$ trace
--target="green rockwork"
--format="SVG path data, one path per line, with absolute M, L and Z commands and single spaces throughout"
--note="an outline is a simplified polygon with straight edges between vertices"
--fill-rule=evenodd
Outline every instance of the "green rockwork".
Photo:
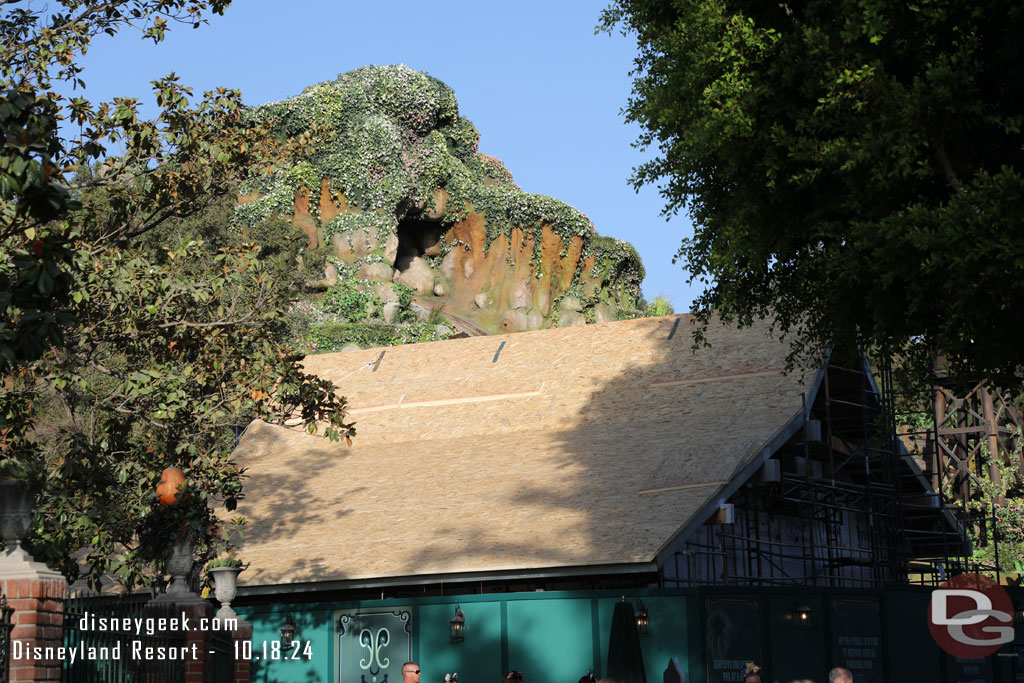
M 247 114 L 256 122 L 269 123 L 282 139 L 311 134 L 317 143 L 302 161 L 245 184 L 235 218 L 241 229 L 252 228 L 276 216 L 291 219 L 343 277 L 354 276 L 369 284 L 395 282 L 413 288 L 416 302 L 430 310 L 459 316 L 492 331 L 513 331 L 634 316 L 644 272 L 639 256 L 628 242 L 598 236 L 587 215 L 551 197 L 522 192 L 500 160 L 478 152 L 479 134 L 471 122 L 460 115 L 454 91 L 437 79 L 402 65 L 359 68 L 330 81 L 310 86 L 296 97 L 255 108 Z M 580 300 L 582 316 L 570 319 L 560 315 L 558 303 L 567 296 Z M 332 271 L 321 285 L 331 285 Z

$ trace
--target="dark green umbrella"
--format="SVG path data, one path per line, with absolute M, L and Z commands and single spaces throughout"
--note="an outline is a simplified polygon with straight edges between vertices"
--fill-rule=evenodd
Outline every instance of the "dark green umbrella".
M 615 604 L 609 639 L 607 677 L 616 679 L 621 683 L 647 683 L 642 653 L 632 603 L 623 600 Z

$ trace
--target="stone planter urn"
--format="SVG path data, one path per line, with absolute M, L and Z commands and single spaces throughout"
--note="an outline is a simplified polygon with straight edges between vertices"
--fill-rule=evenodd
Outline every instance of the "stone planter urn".
M 192 568 L 193 562 L 194 543 L 183 532 L 176 540 L 167 561 L 167 571 L 172 575 L 172 582 L 165 592 L 153 600 L 157 602 L 172 602 L 178 604 L 185 604 L 203 601 L 198 595 L 189 589 L 187 575 Z
M 221 620 L 237 618 L 236 612 L 229 605 L 236 595 L 238 574 L 243 571 L 243 567 L 216 567 L 207 569 L 213 579 L 215 596 L 221 605 L 215 616 Z
M 175 543 L 167 562 L 168 571 L 173 576 L 173 582 L 166 592 L 171 593 L 188 592 L 186 576 L 191 569 L 193 563 L 192 552 L 192 544 L 186 537 L 182 536 Z
M 3 555 L 7 558 L 21 557 L 26 560 L 30 559 L 25 551 L 20 547 L 22 539 L 26 537 L 31 527 L 32 513 L 35 491 L 24 482 L 19 480 L 5 480 L 0 482 L 0 535 L 3 539 L 6 549 Z

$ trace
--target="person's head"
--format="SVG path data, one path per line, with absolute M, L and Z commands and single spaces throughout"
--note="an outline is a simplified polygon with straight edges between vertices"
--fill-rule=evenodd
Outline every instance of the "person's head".
M 761 667 L 752 662 L 748 662 L 741 671 L 743 675 L 743 683 L 762 683 Z
M 853 683 L 853 677 L 850 671 L 841 667 L 834 667 L 829 673 L 829 683 Z
M 419 683 L 421 676 L 420 667 L 414 662 L 409 661 L 403 664 L 402 669 L 403 683 Z

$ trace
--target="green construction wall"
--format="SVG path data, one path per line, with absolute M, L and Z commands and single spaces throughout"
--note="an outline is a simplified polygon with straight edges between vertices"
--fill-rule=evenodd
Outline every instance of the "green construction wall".
M 591 624 L 591 601 L 583 598 L 552 599 L 508 601 L 508 665 L 510 670 L 522 671 L 526 680 L 538 683 L 574 682 L 592 666 L 595 660 Z M 501 668 L 494 671 L 489 680 L 500 680 Z M 527 678 L 525 672 L 532 672 Z
M 251 669 L 253 683 L 284 683 L 293 681 L 307 683 L 329 683 L 334 680 L 334 639 L 333 610 L 299 605 L 285 605 L 257 610 L 238 610 L 239 614 L 253 624 L 253 659 Z M 311 658 L 291 659 L 292 651 L 288 650 L 287 657 L 274 658 L 273 644 L 280 640 L 280 629 L 288 614 L 292 614 L 301 643 L 300 654 L 308 641 Z M 268 657 L 264 657 L 265 650 Z
M 253 654 L 262 659 L 251 662 L 254 683 L 332 683 L 335 679 L 335 614 L 341 610 L 399 606 L 411 609 L 413 625 L 413 657 L 423 669 L 423 683 L 440 683 L 445 672 L 457 672 L 464 683 L 495 683 L 512 668 L 526 673 L 526 683 L 574 683 L 591 668 L 600 677 L 606 670 L 610 625 L 615 603 L 623 597 L 622 593 L 594 592 L 545 592 L 373 601 L 238 607 L 239 614 L 253 624 Z M 666 595 L 652 590 L 624 594 L 632 602 L 642 599 L 652 615 L 649 635 L 641 637 L 648 683 L 659 683 L 670 657 L 677 657 L 684 668 L 701 665 L 701 656 L 692 656 L 690 644 L 695 635 L 686 629 L 696 601 L 683 590 Z M 299 639 L 310 642 L 311 658 L 262 661 L 264 642 L 269 645 L 279 639 L 279 631 L 288 614 L 293 614 Z M 466 616 L 465 641 L 451 643 L 448 626 L 457 603 Z
M 697 603 L 695 597 L 675 596 L 647 596 L 642 599 L 649 612 L 649 634 L 641 637 L 641 645 L 644 655 L 645 672 L 648 683 L 661 683 L 664 671 L 671 657 L 676 657 L 685 670 L 689 661 L 687 602 Z M 622 599 L 618 596 L 597 599 L 599 620 L 600 670 L 601 674 L 606 673 L 611 622 L 615 603 Z
M 264 644 L 278 641 L 280 628 L 289 612 L 294 617 L 300 640 L 310 642 L 311 658 L 252 662 L 254 683 L 335 683 L 335 614 L 355 608 L 401 607 L 412 612 L 412 654 L 423 670 L 422 683 L 441 683 L 444 673 L 458 671 L 461 683 L 497 683 L 511 668 L 524 672 L 524 683 L 575 683 L 589 668 L 602 677 L 607 671 L 608 639 L 614 605 L 624 594 L 611 591 L 577 591 L 472 595 L 393 600 L 238 607 L 239 614 L 254 624 L 253 653 L 262 657 Z M 839 591 L 780 589 L 647 589 L 624 593 L 635 604 L 641 598 L 651 614 L 649 634 L 641 637 L 648 683 L 660 683 L 670 658 L 677 658 L 690 683 L 707 683 L 703 626 L 705 598 L 734 596 L 759 602 L 762 617 L 764 665 L 772 683 L 788 683 L 795 680 L 826 681 L 833 649 L 828 613 L 831 597 L 877 598 L 882 625 L 884 680 L 893 682 L 930 681 L 951 683 L 943 655 L 930 636 L 925 617 L 930 593 L 928 589 L 896 588 L 877 591 Z M 448 624 L 458 603 L 466 616 L 465 641 L 451 643 Z M 1015 682 L 1014 660 L 1009 657 L 995 658 L 995 683 Z M 811 626 L 799 626 L 793 618 L 796 602 L 809 604 L 813 613 Z M 1024 644 L 1024 627 L 1018 627 L 1018 643 Z
M 414 629 L 414 652 L 425 674 L 457 672 L 461 681 L 468 683 L 496 680 L 494 662 L 500 662 L 502 649 L 501 606 L 496 602 L 482 602 L 458 603 L 466 617 L 465 641 L 458 643 L 451 643 L 448 624 L 453 615 L 456 601 L 450 603 L 426 604 L 417 607 L 418 623 L 425 625 L 440 625 L 433 628 Z M 429 678 L 423 677 L 423 683 L 439 683 L 440 677 L 434 676 Z
M 771 677 L 780 681 L 807 680 L 817 681 L 824 680 L 822 672 L 827 672 L 831 667 L 827 658 L 829 650 L 827 627 L 822 616 L 826 614 L 826 601 L 822 596 L 812 595 L 798 598 L 813 610 L 810 614 L 818 616 L 808 627 L 797 623 L 794 617 L 794 597 L 788 594 L 767 596 L 768 635 L 770 640 Z
M 887 641 L 899 643 L 899 647 L 907 653 L 914 653 L 915 656 L 889 656 L 889 676 L 891 681 L 944 681 L 941 668 L 942 652 L 930 634 L 926 620 L 921 616 L 927 613 L 929 594 L 915 591 L 890 591 L 884 606 L 886 618 L 883 624 L 887 631 Z

